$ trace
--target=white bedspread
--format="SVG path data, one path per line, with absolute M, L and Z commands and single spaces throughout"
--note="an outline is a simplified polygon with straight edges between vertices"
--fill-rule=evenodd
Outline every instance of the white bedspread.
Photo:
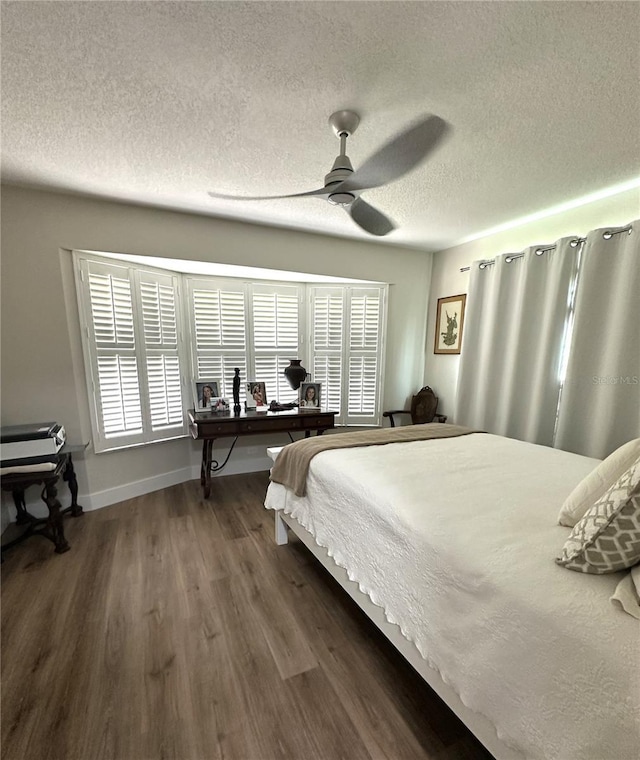
M 640 755 L 640 628 L 637 621 L 609 603 L 622 574 L 591 576 L 558 567 L 553 561 L 571 529 L 556 525 L 558 509 L 569 492 L 599 461 L 485 433 L 457 438 L 324 452 L 311 461 L 306 496 L 300 499 L 277 484 L 270 484 L 265 506 L 292 514 L 386 613 L 457 693 L 465 705 L 492 721 L 501 740 L 531 758 L 550 760 L 636 760 Z

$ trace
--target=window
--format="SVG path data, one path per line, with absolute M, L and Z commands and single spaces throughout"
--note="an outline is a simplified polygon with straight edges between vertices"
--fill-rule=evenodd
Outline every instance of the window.
M 382 343 L 386 287 L 335 287 L 315 286 L 311 288 L 310 305 L 310 323 L 312 327 L 310 337 L 313 380 L 323 383 L 323 397 L 329 408 L 341 411 L 336 422 L 346 425 L 378 425 L 380 418 L 381 387 L 383 347 Z
M 243 381 L 254 380 L 265 382 L 269 401 L 275 399 L 283 403 L 293 401 L 298 397 L 285 380 L 283 372 L 290 359 L 300 357 L 300 314 L 301 288 L 296 286 L 244 282 L 232 279 L 224 280 L 217 278 L 187 279 L 189 319 L 192 338 L 194 376 L 222 380 L 222 394 L 231 398 L 234 369 L 238 367 Z
M 241 281 L 212 279 L 195 279 L 187 278 L 187 300 L 191 333 L 192 359 L 192 368 L 194 377 L 218 379 L 222 382 L 221 391 L 224 396 L 231 396 L 234 368 L 238 366 L 242 378 L 247 378 L 247 319 L 245 303 L 245 287 Z
M 300 343 L 301 326 L 300 313 L 301 309 L 302 289 L 296 286 L 253 284 L 251 288 L 255 379 L 265 381 L 269 397 L 286 404 L 297 400 L 297 392 L 290 387 L 283 373 L 291 358 L 299 358 L 302 354 L 302 347 Z
M 256 380 L 266 383 L 268 401 L 293 402 L 298 393 L 290 388 L 282 372 L 293 358 L 300 358 L 314 381 L 323 383 L 323 406 L 337 412 L 337 425 L 379 425 L 380 416 L 382 365 L 387 286 L 308 285 L 303 283 L 250 282 L 242 279 L 187 275 L 118 262 L 85 252 L 73 252 L 76 275 L 96 452 L 186 435 L 186 410 L 194 405 L 192 381 L 198 378 L 219 379 L 223 396 L 231 398 L 236 366 L 243 381 Z
M 184 410 L 184 383 L 182 370 L 179 307 L 179 284 L 176 275 L 106 263 L 76 255 L 76 271 L 79 275 L 78 290 L 82 328 L 87 338 L 85 345 L 85 362 L 92 404 L 92 420 L 96 451 L 176 437 L 186 433 Z

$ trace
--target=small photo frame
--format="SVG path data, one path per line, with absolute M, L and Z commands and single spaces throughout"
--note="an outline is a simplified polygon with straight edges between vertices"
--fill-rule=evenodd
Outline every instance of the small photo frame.
M 315 410 L 320 409 L 321 401 L 321 383 L 313 382 L 305 382 L 301 384 L 299 394 L 299 409 L 311 409 Z
M 213 400 L 218 400 L 221 395 L 221 384 L 219 380 L 211 380 L 197 379 L 194 384 L 194 407 L 195 411 L 207 411 L 211 410 Z
M 253 381 L 247 381 L 245 385 L 246 389 L 246 401 L 245 403 L 246 409 L 254 409 L 267 406 L 267 401 L 266 386 L 264 382 L 255 380 Z
M 435 331 L 434 354 L 460 354 L 464 320 L 464 315 L 466 300 L 466 294 L 452 296 L 438 299 Z

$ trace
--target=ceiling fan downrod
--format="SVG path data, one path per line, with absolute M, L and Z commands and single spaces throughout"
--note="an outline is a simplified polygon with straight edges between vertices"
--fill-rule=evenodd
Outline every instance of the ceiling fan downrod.
M 336 112 L 330 116 L 329 123 L 334 133 L 340 141 L 340 153 L 335 159 L 331 172 L 325 176 L 324 184 L 326 188 L 332 185 L 337 185 L 345 181 L 354 171 L 350 160 L 346 154 L 346 142 L 348 137 L 355 132 L 359 123 L 359 116 L 353 112 L 344 110 Z M 338 192 L 328 196 L 327 200 L 334 205 L 348 206 L 354 201 L 356 196 L 352 193 L 346 192 Z

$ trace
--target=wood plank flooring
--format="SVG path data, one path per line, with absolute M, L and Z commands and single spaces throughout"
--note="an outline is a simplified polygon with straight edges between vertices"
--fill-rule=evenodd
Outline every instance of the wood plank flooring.
M 281 548 L 273 541 L 273 515 L 261 506 L 268 481 L 266 473 L 213 479 L 211 500 L 203 501 L 199 482 L 190 482 L 65 521 L 71 552 L 55 556 L 51 543 L 37 536 L 7 552 L 2 567 L 2 760 L 157 760 L 490 760 L 490 756 L 422 681 L 297 539 Z

